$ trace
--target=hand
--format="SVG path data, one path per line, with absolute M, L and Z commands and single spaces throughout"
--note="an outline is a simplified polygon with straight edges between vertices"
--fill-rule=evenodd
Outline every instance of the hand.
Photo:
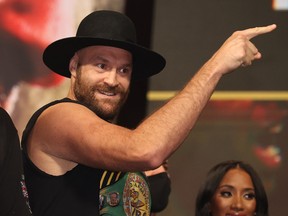
M 146 176 L 150 176 L 158 174 L 164 172 L 168 171 L 167 170 L 164 166 L 165 165 L 161 165 L 161 166 L 153 170 L 145 171 Z
M 261 58 L 261 54 L 254 44 L 250 40 L 256 36 L 268 33 L 272 31 L 276 28 L 276 24 L 274 24 L 263 27 L 256 27 L 234 32 L 224 43 L 220 48 L 213 56 L 210 60 L 210 63 L 215 66 L 219 67 L 219 71 L 224 74 L 236 69 L 240 66 L 246 66 L 251 65 L 253 60 Z

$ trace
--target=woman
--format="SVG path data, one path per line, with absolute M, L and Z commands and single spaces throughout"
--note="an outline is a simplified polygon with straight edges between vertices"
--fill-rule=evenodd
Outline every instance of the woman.
M 209 171 L 206 179 L 199 191 L 196 200 L 196 205 L 195 216 L 223 216 L 227 215 L 231 216 L 242 215 L 249 216 L 253 215 L 262 216 L 268 216 L 268 199 L 264 187 L 260 178 L 254 169 L 248 164 L 244 163 L 241 161 L 230 161 L 226 161 L 218 164 Z

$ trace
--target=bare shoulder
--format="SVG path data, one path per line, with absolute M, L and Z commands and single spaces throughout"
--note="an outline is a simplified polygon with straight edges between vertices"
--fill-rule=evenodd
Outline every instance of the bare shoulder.
M 62 174 L 71 169 L 78 163 L 86 164 L 87 155 L 91 154 L 91 149 L 97 147 L 101 140 L 103 139 L 100 132 L 103 127 L 113 127 L 112 124 L 105 121 L 100 118 L 90 110 L 84 106 L 76 103 L 64 102 L 52 106 L 48 108 L 40 115 L 29 136 L 27 144 L 28 149 L 28 153 L 33 162 L 37 167 L 46 172 L 55 175 Z M 97 131 L 97 137 L 95 134 Z
M 34 137 L 37 141 L 38 145 L 47 146 L 48 144 L 44 142 L 49 142 L 49 146 L 60 145 L 64 145 L 65 143 L 69 143 L 78 142 L 80 135 L 85 131 L 87 136 L 87 128 L 92 125 L 94 126 L 105 122 L 96 115 L 89 109 L 82 105 L 76 103 L 66 102 L 68 103 L 63 102 L 52 106 L 46 109 L 39 117 L 36 123 L 30 136 Z
M 60 175 L 71 169 L 77 164 L 69 160 L 69 158 L 64 158 L 60 155 L 65 154 L 65 150 L 69 155 L 69 146 L 67 143 L 74 141 L 75 136 L 80 133 L 79 128 L 83 128 L 83 119 L 97 118 L 88 108 L 76 103 L 59 103 L 48 108 L 40 115 L 31 132 L 27 141 L 27 149 L 30 158 L 38 168 L 47 173 L 55 175 Z
M 42 131 L 46 133 L 54 133 L 58 134 L 62 131 L 63 133 L 64 131 L 69 132 L 69 131 L 73 132 L 74 129 L 78 127 L 82 127 L 85 125 L 90 124 L 90 121 L 94 123 L 98 121 L 103 122 L 98 116 L 94 114 L 91 110 L 84 106 L 76 103 L 66 102 L 68 103 L 60 103 L 52 106 L 45 110 L 39 117 L 35 127 Z

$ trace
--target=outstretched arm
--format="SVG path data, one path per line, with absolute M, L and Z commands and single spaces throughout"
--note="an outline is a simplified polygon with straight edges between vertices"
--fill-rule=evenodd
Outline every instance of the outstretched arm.
M 228 38 L 220 48 L 203 66 L 187 84 L 185 88 L 181 91 L 164 106 L 156 112 L 145 121 L 136 129 L 136 133 L 144 134 L 144 136 L 150 145 L 157 142 L 157 146 L 153 146 L 155 154 L 150 158 L 160 158 L 162 159 L 168 156 L 177 149 L 187 136 L 197 120 L 204 107 L 208 101 L 216 86 L 222 76 L 236 69 L 242 65 L 250 65 L 255 60 L 261 58 L 261 53 L 250 40 L 251 39 L 257 36 L 270 32 L 276 28 L 276 25 L 270 25 L 265 27 L 250 28 L 242 31 L 238 31 L 232 34 L 232 36 Z M 158 165 L 160 161 L 154 162 Z
M 250 40 L 255 37 L 273 31 L 277 25 L 268 25 L 270 26 L 253 28 L 235 32 L 227 39 L 219 49 L 200 69 L 180 92 L 157 111 L 142 122 L 135 130 L 131 130 L 112 124 L 101 119 L 88 109 L 77 104 L 63 103 L 54 106 L 45 111 L 39 119 L 30 140 L 30 154 L 33 161 L 38 161 L 38 165 L 45 170 L 45 164 L 55 163 L 55 157 L 58 161 L 56 165 L 61 164 L 60 168 L 49 166 L 50 171 L 54 173 L 56 169 L 63 169 L 63 162 L 71 161 L 93 167 L 100 167 L 104 169 L 128 171 L 139 170 L 150 170 L 159 167 L 181 144 L 190 132 L 222 76 L 236 69 L 241 66 L 249 66 L 253 61 L 261 58 L 261 54 L 254 44 Z M 67 164 L 67 169 L 71 166 Z

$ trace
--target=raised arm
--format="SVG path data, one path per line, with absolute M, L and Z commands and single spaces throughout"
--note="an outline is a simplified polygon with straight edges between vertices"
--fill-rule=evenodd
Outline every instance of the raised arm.
M 41 168 L 45 169 L 45 163 L 55 162 L 55 157 L 61 166 L 52 168 L 51 172 L 63 168 L 63 164 L 68 166 L 74 166 L 69 161 L 84 164 L 93 167 L 100 167 L 105 169 L 114 170 L 130 171 L 137 170 L 150 170 L 159 167 L 181 144 L 190 132 L 222 76 L 236 69 L 241 66 L 248 66 L 255 60 L 261 58 L 261 53 L 250 40 L 255 37 L 273 31 L 277 25 L 268 25 L 270 26 L 253 28 L 235 32 L 227 39 L 219 49 L 200 69 L 179 93 L 162 107 L 142 122 L 135 130 L 131 130 L 112 124 L 101 119 L 88 109 L 78 104 L 62 103 L 54 106 L 45 111 L 39 119 L 30 139 L 30 154 L 33 161 L 39 161 L 37 165 Z M 35 143 L 41 143 L 40 147 L 36 147 Z

